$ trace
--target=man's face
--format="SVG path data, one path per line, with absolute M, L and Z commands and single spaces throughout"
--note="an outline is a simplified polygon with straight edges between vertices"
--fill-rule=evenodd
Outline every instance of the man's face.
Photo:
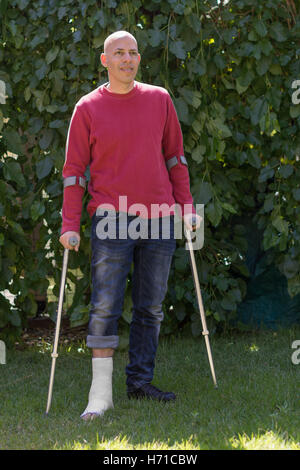
M 102 65 L 107 68 L 109 77 L 110 83 L 116 85 L 127 85 L 133 82 L 137 73 L 140 61 L 140 55 L 138 52 L 137 45 L 133 38 L 129 36 L 122 36 L 124 37 L 114 39 L 110 41 L 101 57 Z

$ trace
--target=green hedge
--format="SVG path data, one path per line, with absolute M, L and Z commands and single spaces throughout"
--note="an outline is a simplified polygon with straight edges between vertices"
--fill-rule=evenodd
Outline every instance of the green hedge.
M 6 85 L 6 102 L 0 104 L 0 197 L 0 234 L 1 264 L 0 291 L 7 289 L 16 296 L 13 307 L 4 295 L 0 295 L 0 336 L 8 342 L 21 332 L 30 316 L 36 315 L 39 299 L 44 299 L 51 279 L 55 281 L 54 295 L 58 295 L 63 250 L 58 241 L 61 222 L 62 190 L 61 176 L 67 130 L 74 105 L 80 97 L 106 81 L 106 73 L 100 63 L 100 55 L 105 37 L 114 30 L 125 29 L 136 35 L 142 57 L 138 80 L 166 87 L 173 98 L 182 126 L 195 203 L 205 203 L 205 246 L 196 256 L 209 325 L 229 324 L 246 293 L 249 273 L 246 263 L 247 245 L 244 218 L 254 221 L 262 232 L 262 248 L 268 255 L 268 262 L 273 263 L 287 276 L 290 295 L 300 293 L 299 254 L 300 226 L 299 208 L 300 194 L 300 105 L 292 102 L 298 91 L 291 86 L 300 76 L 300 7 L 291 0 L 238 0 L 226 2 L 191 0 L 112 0 L 100 1 L 48 0 L 1 0 L 0 78 Z M 188 257 L 182 241 L 176 251 L 165 306 L 164 333 L 170 333 L 187 324 L 195 335 L 201 331 Z M 68 312 L 73 326 L 87 321 L 90 283 L 89 266 L 89 240 L 90 220 L 83 209 L 82 224 L 82 242 L 79 254 L 70 256 L 69 280 L 77 284 L 75 294 Z M 130 321 L 130 285 L 129 281 L 123 321 Z M 55 318 L 56 302 L 48 302 L 47 311 Z

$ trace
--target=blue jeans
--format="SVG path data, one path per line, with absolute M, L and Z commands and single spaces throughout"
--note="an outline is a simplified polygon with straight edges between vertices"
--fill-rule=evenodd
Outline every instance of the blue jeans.
M 159 224 L 156 239 L 151 238 L 151 219 L 147 220 L 144 225 L 143 236 L 136 237 L 119 235 L 120 230 L 123 233 L 137 216 L 127 216 L 125 223 L 117 212 L 116 216 L 116 239 L 100 239 L 97 235 L 97 224 L 105 217 L 94 214 L 92 221 L 92 231 L 91 235 L 92 253 L 91 265 L 92 281 L 92 290 L 87 341 L 87 346 L 91 348 L 117 348 L 119 340 L 118 333 L 118 321 L 122 313 L 127 277 L 133 262 L 132 285 L 132 319 L 130 327 L 129 350 L 129 363 L 126 368 L 127 382 L 127 390 L 130 391 L 152 381 L 161 322 L 163 318 L 162 304 L 165 297 L 172 258 L 176 247 L 176 241 L 174 237 L 174 217 L 155 219 Z M 170 233 L 168 238 L 163 239 L 162 220 L 169 221 Z

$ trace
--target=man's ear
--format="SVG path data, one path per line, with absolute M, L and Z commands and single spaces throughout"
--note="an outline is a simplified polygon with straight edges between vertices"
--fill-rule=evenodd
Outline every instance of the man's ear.
M 107 58 L 105 54 L 103 53 L 101 53 L 100 59 L 103 66 L 106 67 L 107 67 Z

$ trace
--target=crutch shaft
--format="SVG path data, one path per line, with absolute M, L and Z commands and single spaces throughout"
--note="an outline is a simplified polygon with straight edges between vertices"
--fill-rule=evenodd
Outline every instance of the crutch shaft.
M 51 369 L 49 383 L 47 404 L 46 411 L 46 416 L 49 412 L 50 408 L 52 399 L 52 395 L 54 379 L 56 360 L 58 356 L 57 350 L 59 337 L 61 320 L 64 295 L 66 275 L 67 270 L 69 253 L 69 249 L 65 248 L 63 258 L 63 263 L 61 279 L 58 308 L 56 323 L 55 336 L 53 348 L 53 351 L 51 355 L 52 359 Z M 78 241 L 76 237 L 71 237 L 69 241 L 70 245 L 74 246 L 78 244 Z
M 68 260 L 69 250 L 65 248 L 63 259 L 63 266 L 61 279 L 59 299 L 58 309 L 56 322 L 55 337 L 54 342 L 53 351 L 51 355 L 52 359 L 50 378 L 49 382 L 48 399 L 47 403 L 46 414 L 49 412 L 51 404 L 55 369 L 56 359 L 58 356 L 57 352 L 59 336 L 60 329 L 62 308 L 63 304 L 65 283 L 66 275 Z
M 193 276 L 196 293 L 200 314 L 203 329 L 202 333 L 205 339 L 206 346 L 209 363 L 212 377 L 215 387 L 217 388 L 217 383 L 216 378 L 212 356 L 209 339 L 209 332 L 207 328 L 205 312 L 204 310 L 201 292 L 197 270 L 193 248 L 192 244 L 191 239 L 190 231 L 186 229 L 185 231 L 188 245 Z

